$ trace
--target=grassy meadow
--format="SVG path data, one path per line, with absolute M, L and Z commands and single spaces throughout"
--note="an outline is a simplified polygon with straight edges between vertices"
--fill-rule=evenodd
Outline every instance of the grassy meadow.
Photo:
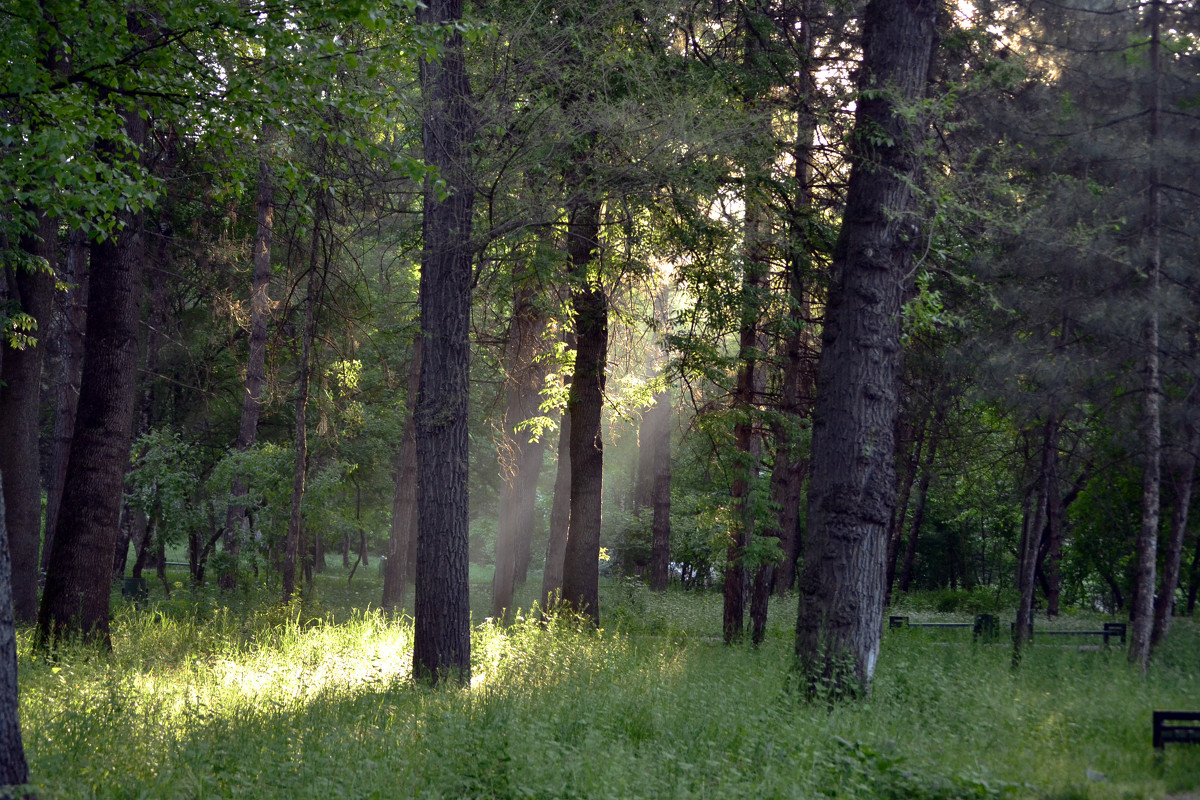
M 602 631 L 560 618 L 545 626 L 523 617 L 506 630 L 483 619 L 491 585 L 475 585 L 474 675 L 470 689 L 426 689 L 409 682 L 412 619 L 363 610 L 379 599 L 377 576 L 320 575 L 313 599 L 287 608 L 274 605 L 266 592 L 247 589 L 229 597 L 177 588 L 169 599 L 151 582 L 152 598 L 139 609 L 117 598 L 112 654 L 67 649 L 50 661 L 31 652 L 29 631 L 19 632 L 23 729 L 36 791 L 43 800 L 83 798 L 783 798 L 1156 798 L 1200 792 L 1200 745 L 1171 745 L 1159 756 L 1150 747 L 1152 709 L 1200 709 L 1200 625 L 1180 619 L 1148 678 L 1130 669 L 1122 647 L 1080 649 L 1089 642 L 1042 637 L 1014 673 L 1007 644 L 972 644 L 970 631 L 886 630 L 873 695 L 865 701 L 833 706 L 801 701 L 788 687 L 795 600 L 775 602 L 768 639 L 760 649 L 720 643 L 721 597 L 676 591 L 658 596 L 631 582 L 613 582 L 602 588 Z M 898 610 L 917 619 L 969 620 L 969 614 L 938 615 L 913 597 Z M 1053 622 L 1061 628 L 1098 626 L 1101 618 L 1076 614 Z

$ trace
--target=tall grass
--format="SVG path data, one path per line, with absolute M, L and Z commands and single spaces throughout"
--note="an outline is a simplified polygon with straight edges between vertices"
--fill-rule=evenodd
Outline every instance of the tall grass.
M 1176 745 L 1157 757 L 1150 748 L 1150 712 L 1156 708 L 1200 708 L 1200 632 L 1192 621 L 1177 620 L 1172 637 L 1147 679 L 1128 667 L 1122 649 L 1086 651 L 1057 642 L 1035 645 L 1015 673 L 1005 645 L 972 644 L 968 632 L 887 631 L 872 698 L 834 707 L 800 701 L 788 689 L 794 603 L 777 603 L 763 647 L 726 647 L 719 642 L 720 597 L 676 592 L 655 596 L 635 584 L 619 583 L 605 587 L 603 631 L 563 617 L 546 624 L 524 616 L 508 629 L 480 621 L 473 634 L 474 676 L 470 689 L 423 689 L 410 683 L 411 619 L 330 606 L 333 592 L 324 592 L 324 608 L 259 604 L 246 596 L 238 609 L 226 609 L 218 599 L 182 593 L 153 609 L 122 608 L 115 621 L 113 653 L 66 649 L 53 662 L 34 655 L 24 635 L 20 650 L 23 725 L 36 788 L 42 798 L 403 798 L 872 798 L 1155 798 L 1200 787 L 1200 747 Z

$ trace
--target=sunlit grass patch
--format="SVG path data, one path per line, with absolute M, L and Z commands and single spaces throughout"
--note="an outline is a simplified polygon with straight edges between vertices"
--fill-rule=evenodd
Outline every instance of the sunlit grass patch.
M 21 637 L 22 714 L 35 782 L 42 797 L 451 798 L 973 798 L 1014 797 L 1155 798 L 1200 786 L 1200 748 L 1175 746 L 1159 757 L 1150 752 L 1149 712 L 1158 707 L 1200 707 L 1200 637 L 1193 622 L 1181 620 L 1147 680 L 1129 666 L 1120 646 L 1104 652 L 1035 644 L 1014 673 L 1008 644 L 973 644 L 969 631 L 955 637 L 886 630 L 873 696 L 866 701 L 835 706 L 808 703 L 788 691 L 795 602 L 776 603 L 764 645 L 728 647 L 720 642 L 720 597 L 712 594 L 653 594 L 634 584 L 605 588 L 601 630 L 582 619 L 525 612 L 509 627 L 483 621 L 474 629 L 472 688 L 423 689 L 410 682 L 412 620 L 371 611 L 323 611 L 299 604 L 230 611 L 203 597 L 117 615 L 112 654 L 66 648 L 52 662 L 32 654 L 27 634 Z

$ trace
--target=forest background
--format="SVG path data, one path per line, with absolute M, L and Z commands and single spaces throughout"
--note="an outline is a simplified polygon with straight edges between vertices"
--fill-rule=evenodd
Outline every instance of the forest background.
M 319 602 L 318 579 L 332 556 L 347 574 L 380 567 L 379 609 L 414 614 L 414 676 L 468 681 L 472 671 L 469 575 L 490 575 L 490 617 L 512 623 L 522 602 L 570 606 L 600 625 L 602 575 L 721 593 L 721 640 L 764 642 L 780 596 L 801 598 L 794 654 L 808 696 L 870 694 L 885 607 L 918 590 L 939 590 L 943 611 L 1001 611 L 1015 615 L 1013 665 L 1021 664 L 1035 618 L 1097 612 L 1131 621 L 1129 660 L 1147 673 L 1177 614 L 1193 615 L 1200 583 L 1200 540 L 1189 520 L 1197 455 L 1197 47 L 1200 13 L 1188 2 L 907 4 L 799 1 L 644 5 L 636 2 L 370 4 L 212 3 L 16 4 L 4 15 L 1 274 L 0 456 L 13 623 L 0 619 L 7 699 L 4 750 L 18 751 L 16 659 L 61 651 L 77 639 L 112 648 L 113 580 L 138 600 L 153 569 L 163 595 L 211 590 L 229 606 L 270 593 L 287 608 Z M 853 473 L 861 502 L 837 502 L 836 482 Z M 23 759 L 2 784 L 24 784 Z M 836 430 L 866 436 L 835 448 Z

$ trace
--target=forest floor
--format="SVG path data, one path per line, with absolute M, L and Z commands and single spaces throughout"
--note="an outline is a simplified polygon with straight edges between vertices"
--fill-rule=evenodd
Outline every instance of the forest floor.
M 802 701 L 791 688 L 790 659 L 796 600 L 775 601 L 765 644 L 728 647 L 720 643 L 721 595 L 679 591 L 656 595 L 633 581 L 607 581 L 602 590 L 602 631 L 563 618 L 544 625 L 526 613 L 507 629 L 483 620 L 490 586 L 472 586 L 476 618 L 471 689 L 428 690 L 410 683 L 411 618 L 370 611 L 381 592 L 377 572 L 360 570 L 349 585 L 342 569 L 321 576 L 307 601 L 280 607 L 269 588 L 247 587 L 228 596 L 176 587 L 168 599 L 158 585 L 142 608 L 115 599 L 113 653 L 66 649 L 50 660 L 31 651 L 29 631 L 19 631 L 22 719 L 35 789 L 41 798 L 524 798 L 995 798 L 1195 800 L 1200 796 L 1200 746 L 1170 745 L 1159 755 L 1150 746 L 1153 709 L 1200 709 L 1200 625 L 1178 618 L 1148 677 L 1129 667 L 1123 647 L 1046 638 L 1032 646 L 1014 671 L 1009 645 L 973 643 L 970 630 L 886 629 L 872 697 L 835 705 Z M 899 610 L 914 620 L 970 621 L 970 614 L 936 614 L 917 598 L 901 598 Z M 1110 618 L 1073 612 L 1042 626 L 1091 628 Z

